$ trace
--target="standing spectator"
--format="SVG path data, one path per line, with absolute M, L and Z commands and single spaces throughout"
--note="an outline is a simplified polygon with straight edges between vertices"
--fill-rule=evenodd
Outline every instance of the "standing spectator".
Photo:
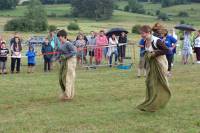
M 127 38 L 126 33 L 124 32 L 122 32 L 120 37 L 119 38 L 119 42 L 118 40 L 119 44 L 118 49 L 119 57 L 119 61 L 122 65 L 124 62 L 126 52 Z
M 56 47 L 55 43 L 56 39 L 55 41 L 56 38 L 55 37 L 54 31 L 49 31 L 49 33 L 48 40 L 53 49 Z
M 80 36 L 81 34 L 86 42 L 86 45 L 88 43 L 88 39 L 87 38 L 83 32 L 84 31 L 79 31 L 78 36 L 77 34 L 76 40 L 80 39 L 79 38 L 79 34 Z
M 173 51 L 174 55 L 173 53 L 172 64 L 171 64 L 173 68 L 174 60 L 175 56 L 177 52 L 178 42 L 178 37 L 175 31 L 175 29 L 172 29 L 170 35 L 177 40 L 176 44 L 172 44 L 172 45 L 176 45 L 176 46 Z
M 142 71 L 143 73 L 143 75 L 146 76 L 145 60 L 145 56 L 144 58 L 145 52 L 145 40 L 142 38 L 139 43 L 138 47 L 140 48 L 140 55 L 138 69 L 137 77 L 140 78 L 141 76 Z
M 3 42 L 3 39 L 1 35 L 0 36 L 0 45 L 1 47 L 1 43 Z
M 7 49 L 6 46 L 6 42 L 4 41 L 2 41 L 0 49 L 0 74 L 7 74 L 6 66 L 7 60 L 7 56 L 9 53 L 8 47 Z
M 13 36 L 10 40 L 10 48 L 15 42 L 15 38 L 17 37 L 21 40 L 18 32 L 15 32 Z
M 36 52 L 35 52 L 33 47 L 31 46 L 29 46 L 29 50 L 27 51 L 26 55 L 28 58 L 28 71 L 26 72 L 31 73 L 33 73 L 35 64 L 36 63 L 35 60 Z
M 182 49 L 182 60 L 183 64 L 187 64 L 188 62 L 188 58 L 191 57 L 191 60 L 194 65 L 193 55 L 192 44 L 191 31 L 185 31 L 184 33 L 184 37 Z
M 82 36 L 85 41 L 86 45 L 85 45 L 84 49 L 85 57 L 84 55 L 83 59 L 85 62 L 86 64 L 87 62 L 87 58 L 86 60 L 87 52 L 88 52 L 86 46 L 88 44 L 88 40 L 83 31 L 79 31 L 78 36 L 77 34 L 76 40 L 78 40 L 80 35 Z
M 171 70 L 172 63 L 174 52 L 174 50 L 176 47 L 177 40 L 175 38 L 168 34 L 168 33 L 167 29 L 163 29 L 162 32 L 162 40 L 165 45 L 166 45 L 169 50 L 166 55 L 166 56 L 168 63 L 168 76 L 171 76 L 172 75 Z
M 60 41 L 57 36 L 57 32 L 58 30 L 55 31 L 51 30 L 50 29 L 48 38 L 49 42 L 54 50 L 55 51 L 59 48 L 61 44 Z
M 85 51 L 86 45 L 86 40 L 85 42 L 84 37 L 81 33 L 80 35 L 79 33 L 78 40 L 76 40 L 74 45 L 77 47 L 77 61 L 79 64 L 86 63 L 87 63 L 86 56 L 86 49 Z M 84 59 L 84 63 L 83 61 Z
M 90 65 L 94 64 L 93 63 L 94 51 L 94 50 L 96 43 L 96 36 L 94 31 L 91 31 L 91 35 L 87 37 L 88 42 L 88 46 L 90 59 Z
M 57 32 L 56 34 L 57 31 L 51 30 L 49 32 L 48 40 L 53 49 L 54 52 L 57 53 L 57 51 L 60 46 L 60 42 L 57 36 Z M 54 65 L 55 64 L 51 61 L 50 65 L 51 63 L 51 69 L 53 69 Z M 53 54 L 53 56 L 56 56 L 56 54 Z
M 96 43 L 95 54 L 94 52 L 95 55 L 96 65 L 99 65 L 101 63 L 103 56 L 103 46 L 108 45 L 108 41 L 106 36 L 105 35 L 104 31 L 102 29 L 99 34 L 96 38 Z
M 112 35 L 109 39 L 109 45 L 107 55 L 109 59 L 109 66 L 112 67 L 112 60 L 114 54 L 115 56 L 115 65 L 117 65 L 118 53 L 117 49 L 118 41 L 115 35 L 116 34 L 112 34 Z
M 197 62 L 196 63 L 200 64 L 200 30 L 197 31 L 197 36 L 195 40 L 194 47 L 194 51 L 196 54 Z
M 53 55 L 53 49 L 48 40 L 48 38 L 46 38 L 44 44 L 43 44 L 41 52 L 42 52 L 44 60 L 44 72 L 47 72 L 47 68 L 50 73 L 51 69 L 51 62 Z
M 13 44 L 11 46 L 11 73 L 14 73 L 15 65 L 16 63 L 16 73 L 19 73 L 20 71 L 21 56 L 22 46 L 21 45 L 21 41 L 19 37 L 15 37 L 14 40 Z

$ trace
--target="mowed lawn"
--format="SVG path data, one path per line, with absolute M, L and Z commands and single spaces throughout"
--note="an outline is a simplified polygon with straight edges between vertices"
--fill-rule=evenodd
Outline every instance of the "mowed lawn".
M 56 63 L 54 69 L 51 73 L 43 73 L 42 57 L 37 59 L 37 66 L 34 74 L 26 74 L 27 67 L 25 58 L 23 61 L 22 72 L 19 74 L 0 75 L 0 133 L 89 133 L 161 133 L 200 133 L 200 84 L 199 80 L 200 70 L 200 65 L 182 65 L 177 61 L 173 70 L 173 77 L 169 79 L 172 97 L 167 107 L 164 109 L 154 113 L 141 112 L 135 107 L 144 100 L 145 92 L 145 78 L 136 78 L 137 65 L 138 59 L 136 60 L 133 68 L 127 71 L 114 68 L 99 68 L 95 70 L 88 70 L 78 67 L 76 73 L 77 73 L 76 84 L 76 95 L 73 101 L 69 102 L 60 102 L 58 98 L 61 92 L 58 81 L 58 66 Z M 89 33 L 91 30 L 98 31 L 101 29 L 108 29 L 112 27 L 124 27 L 130 32 L 133 25 L 138 24 L 148 24 L 152 25 L 157 21 L 156 16 L 141 15 L 123 12 L 124 11 L 115 11 L 113 16 L 110 20 L 104 21 L 95 21 L 82 18 L 77 19 L 79 26 L 85 33 Z M 58 26 L 61 29 L 66 29 L 67 25 L 75 19 L 61 17 L 70 11 L 70 6 L 61 5 L 62 9 L 57 4 L 55 8 L 45 6 L 49 15 L 56 13 L 57 18 L 48 18 L 49 24 Z M 5 11 L 0 13 L 0 29 L 3 29 L 3 25 L 12 17 L 17 16 L 23 16 L 26 7 L 17 7 L 17 10 L 10 13 Z M 173 21 L 161 22 L 168 28 L 172 28 L 175 24 L 179 22 L 180 18 L 174 18 Z M 33 35 L 47 35 L 47 31 L 43 33 L 22 33 L 22 37 L 26 39 Z M 199 17 L 193 15 L 188 20 L 195 24 L 195 27 L 199 27 Z M 129 34 L 129 41 L 139 42 L 139 35 Z M 7 41 L 12 36 L 12 32 L 3 32 L 3 36 Z M 74 39 L 78 31 L 69 31 L 69 38 Z M 187 8 L 193 12 L 199 9 L 198 6 L 192 5 L 194 9 Z M 175 12 L 176 7 L 168 8 Z M 151 9 L 155 10 L 156 8 Z
M 76 72 L 77 74 L 75 89 L 76 87 L 76 95 L 73 101 L 67 102 L 60 102 L 58 98 L 61 91 L 58 82 L 58 65 L 55 64 L 54 70 L 50 73 L 44 73 L 42 70 L 42 58 L 37 59 L 38 64 L 34 74 L 26 74 L 26 61 L 24 60 L 21 74 L 0 75 L 0 133 L 83 133 L 200 133 L 200 85 L 199 78 L 200 72 L 199 70 L 200 66 L 196 64 L 192 66 L 192 64 L 183 66 L 177 61 L 173 70 L 173 77 L 169 79 L 172 96 L 171 100 L 166 108 L 154 113 L 141 112 L 135 108 L 136 106 L 143 101 L 145 94 L 145 78 L 136 79 L 136 65 L 130 70 L 119 70 L 115 68 L 99 68 L 95 70 L 88 70 L 78 67 Z
M 62 17 L 69 13 L 71 9 L 70 5 L 68 4 L 58 4 L 60 5 L 54 4 L 56 5 L 44 5 L 44 8 L 47 14 L 47 15 L 52 16 L 52 14 L 55 18 L 56 16 L 58 17 L 62 16 Z M 23 14 L 27 12 L 27 7 L 25 6 L 17 6 L 16 9 L 10 10 L 4 10 L 0 12 L 0 16 L 5 17 L 21 17 L 25 15 Z

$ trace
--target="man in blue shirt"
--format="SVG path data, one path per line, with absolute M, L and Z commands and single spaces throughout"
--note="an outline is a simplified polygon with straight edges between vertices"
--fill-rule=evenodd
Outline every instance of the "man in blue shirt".
M 145 77 L 146 76 L 145 61 L 144 54 L 145 56 L 145 40 L 143 39 L 141 39 L 138 46 L 140 49 L 140 56 L 138 68 L 138 72 L 137 77 L 140 78 L 141 76 L 142 71 Z
M 165 44 L 169 50 L 167 54 L 166 53 L 166 57 L 168 61 L 168 76 L 171 76 L 171 70 L 172 62 L 174 54 L 174 50 L 176 46 L 177 41 L 173 36 L 169 35 L 167 29 L 163 29 L 162 36 L 163 37 L 162 40 Z

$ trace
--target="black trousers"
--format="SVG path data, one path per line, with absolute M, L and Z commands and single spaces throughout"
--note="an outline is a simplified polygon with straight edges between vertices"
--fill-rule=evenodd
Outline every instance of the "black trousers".
M 49 72 L 51 69 L 51 59 L 45 58 L 44 59 L 44 71 L 47 71 L 47 68 Z
M 14 72 L 15 66 L 16 63 L 16 71 L 19 72 L 20 72 L 20 68 L 21 58 L 11 58 L 11 72 Z
M 200 61 L 200 47 L 195 47 L 195 50 L 197 61 Z
M 172 64 L 171 66 L 173 59 L 173 55 L 166 55 L 166 56 L 168 63 L 168 71 L 171 71 L 171 68 Z

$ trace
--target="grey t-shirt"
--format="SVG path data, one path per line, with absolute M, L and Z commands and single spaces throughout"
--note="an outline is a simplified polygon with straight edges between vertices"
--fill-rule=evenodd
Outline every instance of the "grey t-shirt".
M 66 57 L 64 58 L 69 58 L 77 56 L 76 55 L 77 51 L 75 47 L 71 42 L 67 41 L 65 44 L 61 44 L 60 48 L 58 50 L 60 56 L 63 55 Z

